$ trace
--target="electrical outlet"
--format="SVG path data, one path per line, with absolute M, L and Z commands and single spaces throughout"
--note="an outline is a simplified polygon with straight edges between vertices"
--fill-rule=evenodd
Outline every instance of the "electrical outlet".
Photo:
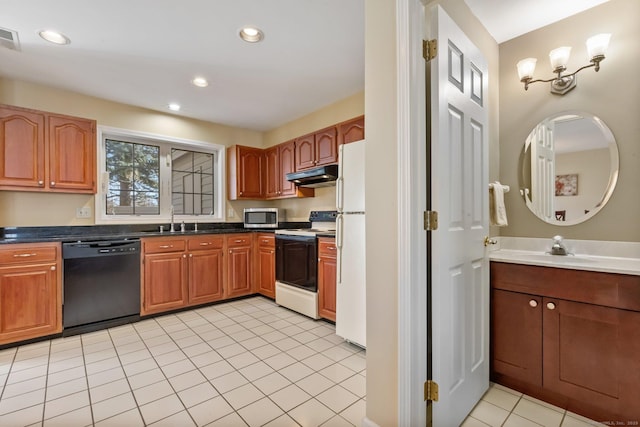
M 81 207 L 76 209 L 76 218 L 91 218 L 91 208 L 89 207 Z
M 228 208 L 228 212 L 227 216 L 230 218 L 233 218 L 235 215 L 234 209 L 232 208 Z

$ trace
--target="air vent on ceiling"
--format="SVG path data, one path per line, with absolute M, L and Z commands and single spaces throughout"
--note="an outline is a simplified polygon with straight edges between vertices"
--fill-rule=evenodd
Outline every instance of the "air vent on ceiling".
M 18 37 L 18 33 L 15 31 L 0 27 L 0 46 L 13 50 L 20 51 L 20 46 Z

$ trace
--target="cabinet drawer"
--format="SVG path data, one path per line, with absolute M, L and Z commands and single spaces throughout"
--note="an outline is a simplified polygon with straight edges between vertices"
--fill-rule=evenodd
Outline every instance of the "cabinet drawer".
M 224 238 L 221 236 L 215 236 L 204 236 L 192 238 L 188 239 L 188 250 L 194 250 L 219 249 L 223 247 L 224 242 Z
M 252 234 L 246 233 L 248 234 L 228 235 L 227 238 L 227 244 L 229 248 L 233 247 L 250 246 L 252 242 Z
M 58 244 L 54 244 L 50 246 L 30 245 L 13 245 L 9 248 L 0 250 L 0 264 L 30 263 L 30 264 L 42 262 L 56 262 L 59 251 L 58 253 Z
M 269 248 L 274 248 L 275 246 L 275 235 L 273 234 L 261 234 L 257 235 L 258 242 L 258 246 L 260 247 Z
M 186 247 L 186 242 L 182 239 L 150 239 L 146 240 L 143 240 L 144 254 L 155 253 L 176 252 L 180 252 L 185 251 Z
M 319 238 L 318 252 L 320 256 L 324 256 L 337 257 L 337 248 L 335 244 L 335 240 L 330 238 Z

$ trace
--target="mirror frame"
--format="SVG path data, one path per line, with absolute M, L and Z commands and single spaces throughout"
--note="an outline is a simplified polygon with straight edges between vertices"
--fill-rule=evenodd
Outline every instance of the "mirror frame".
M 572 226 L 586 221 L 598 213 L 608 202 L 616 186 L 619 174 L 619 153 L 617 143 L 613 134 L 610 129 L 602 119 L 590 113 L 578 110 L 566 110 L 548 116 L 539 121 L 527 135 L 521 153 L 521 158 L 519 164 L 520 188 L 520 193 L 527 207 L 534 216 L 547 224 L 561 226 Z M 529 195 L 529 188 L 526 187 L 531 183 L 531 171 L 530 156 L 526 155 L 529 144 L 529 137 L 539 124 L 567 115 L 576 115 L 590 120 L 599 128 L 607 142 L 609 148 L 610 160 L 610 166 L 609 179 L 606 189 L 599 202 L 587 213 L 574 220 L 565 221 L 561 221 L 554 219 L 549 219 L 539 216 L 533 208 Z M 528 172 L 529 175 L 528 180 L 526 175 Z M 525 163 L 529 161 L 528 165 Z

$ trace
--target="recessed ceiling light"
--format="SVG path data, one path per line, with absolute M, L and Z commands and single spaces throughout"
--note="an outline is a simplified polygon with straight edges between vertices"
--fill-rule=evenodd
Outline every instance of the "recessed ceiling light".
M 170 103 L 168 106 L 169 109 L 173 111 L 178 111 L 182 108 L 181 107 L 179 104 L 175 103 Z
M 43 30 L 38 33 L 41 38 L 52 43 L 60 45 L 65 45 L 70 43 L 70 39 L 63 34 L 54 30 Z
M 259 42 L 263 40 L 264 36 L 263 32 L 259 29 L 255 27 L 251 27 L 247 26 L 249 27 L 244 27 L 239 31 L 239 35 L 241 39 L 247 42 L 252 43 Z
M 207 87 L 209 83 L 208 82 L 204 77 L 196 77 L 192 80 L 192 84 L 198 87 L 203 87 L 201 88 Z

